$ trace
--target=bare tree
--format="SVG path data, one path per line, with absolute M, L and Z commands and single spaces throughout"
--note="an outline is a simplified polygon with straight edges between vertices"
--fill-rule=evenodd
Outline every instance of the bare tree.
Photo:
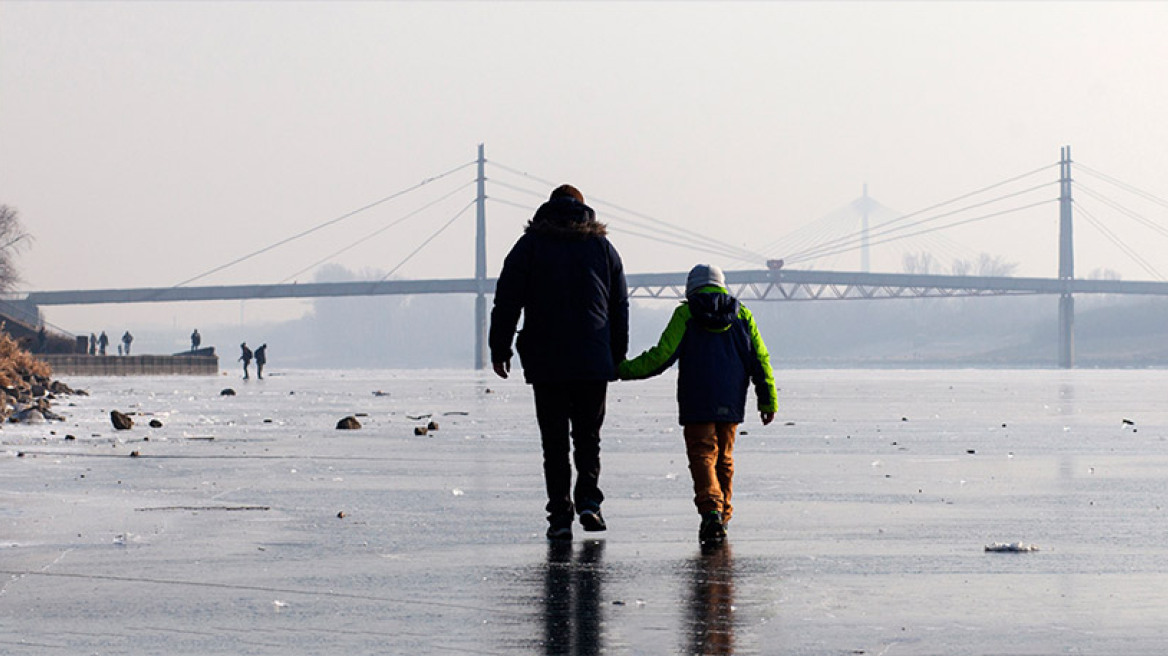
M 918 253 L 904 253 L 902 257 L 902 265 L 904 273 L 913 274 L 929 274 L 933 272 L 935 268 L 935 263 L 931 254 L 923 251 Z
M 18 252 L 30 243 L 31 237 L 24 229 L 20 219 L 18 209 L 0 203 L 0 290 L 7 291 L 13 290 L 22 280 L 15 264 L 14 257 Z
M 991 277 L 1007 277 L 1013 275 L 1019 264 L 1006 261 L 1002 256 L 988 254 L 983 252 L 979 256 L 976 262 L 959 259 L 954 261 L 951 270 L 953 275 L 964 276 L 973 275 Z

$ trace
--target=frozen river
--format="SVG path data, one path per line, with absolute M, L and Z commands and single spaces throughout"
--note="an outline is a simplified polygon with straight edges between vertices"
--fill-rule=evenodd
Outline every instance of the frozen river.
M 68 421 L 41 425 L 4 425 L 0 437 L 0 654 L 1163 654 L 1168 648 L 1168 371 L 781 371 L 780 410 L 774 425 L 745 424 L 736 451 L 735 520 L 725 549 L 703 555 L 673 396 L 674 377 L 611 385 L 602 449 L 607 533 L 582 534 L 568 547 L 550 546 L 544 538 L 543 485 L 530 389 L 485 373 L 436 371 L 332 372 L 292 371 L 261 381 L 222 377 L 67 378 L 92 396 L 60 399 L 55 407 Z M 1040 551 L 1016 554 L 985 553 L 987 543 L 1035 543 Z M 137 413 L 133 430 L 114 431 L 107 416 L 112 409 Z M 360 431 L 333 428 L 346 415 L 357 415 Z M 426 436 L 413 433 L 432 420 L 439 426 Z

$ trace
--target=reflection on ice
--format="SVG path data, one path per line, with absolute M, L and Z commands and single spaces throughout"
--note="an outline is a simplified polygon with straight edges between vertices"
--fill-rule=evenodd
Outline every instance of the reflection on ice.
M 601 601 L 604 577 L 603 560 L 605 540 L 590 540 L 574 545 L 569 541 L 549 541 L 544 582 L 544 653 L 550 656 L 593 656 L 604 651 L 602 628 L 604 621 Z
M 731 543 L 725 542 L 703 546 L 698 554 L 686 566 L 690 579 L 688 606 L 689 610 L 688 643 L 683 646 L 684 653 L 696 656 L 726 656 L 735 653 L 734 636 L 734 570 Z

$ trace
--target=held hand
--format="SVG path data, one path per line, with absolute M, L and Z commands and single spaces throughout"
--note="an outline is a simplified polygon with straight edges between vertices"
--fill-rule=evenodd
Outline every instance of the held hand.
M 771 423 L 774 419 L 775 413 L 771 412 L 761 412 L 760 417 L 763 425 L 767 425 Z
M 499 377 L 504 379 L 508 378 L 511 365 L 510 363 L 510 359 L 500 362 L 493 362 L 493 368 L 495 372 Z

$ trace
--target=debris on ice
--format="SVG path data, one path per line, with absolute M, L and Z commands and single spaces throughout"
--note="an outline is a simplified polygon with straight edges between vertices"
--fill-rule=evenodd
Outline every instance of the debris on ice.
M 985 552 L 1008 553 L 1023 553 L 1039 551 L 1039 547 L 1035 545 L 1021 542 L 1004 543 L 996 542 L 985 546 Z

